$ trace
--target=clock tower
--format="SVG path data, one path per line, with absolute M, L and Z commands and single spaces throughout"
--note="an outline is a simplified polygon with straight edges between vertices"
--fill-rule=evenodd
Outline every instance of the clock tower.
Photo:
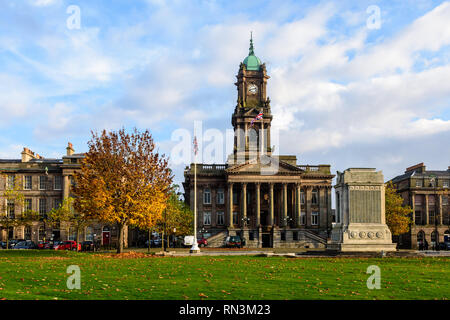
M 251 36 L 250 43 L 249 54 L 240 65 L 236 84 L 238 93 L 237 102 L 232 118 L 232 123 L 235 135 L 234 148 L 234 159 L 235 163 L 257 158 L 263 154 L 271 155 L 270 140 L 270 130 L 272 118 L 270 104 L 270 100 L 267 96 L 267 80 L 271 77 L 267 76 L 266 67 L 254 53 L 253 40 Z M 258 117 L 262 112 L 262 116 Z

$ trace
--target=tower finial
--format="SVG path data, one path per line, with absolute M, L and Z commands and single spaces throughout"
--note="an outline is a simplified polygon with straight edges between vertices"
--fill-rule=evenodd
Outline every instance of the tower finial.
M 250 42 L 249 55 L 254 55 L 253 41 L 252 38 L 252 30 L 251 32 L 251 37 Z

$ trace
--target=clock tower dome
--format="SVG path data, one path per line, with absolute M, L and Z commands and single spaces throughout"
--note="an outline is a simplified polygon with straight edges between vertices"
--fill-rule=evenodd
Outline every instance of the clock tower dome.
M 247 160 L 258 157 L 264 154 L 271 155 L 270 142 L 270 130 L 272 118 L 270 104 L 270 100 L 267 96 L 267 81 L 270 77 L 267 75 L 265 63 L 261 63 L 261 61 L 256 55 L 255 57 L 252 35 L 250 41 L 249 54 L 240 65 L 236 84 L 238 93 L 237 102 L 232 118 L 232 123 L 235 135 L 234 148 L 234 160 Z M 262 112 L 262 116 L 258 117 Z

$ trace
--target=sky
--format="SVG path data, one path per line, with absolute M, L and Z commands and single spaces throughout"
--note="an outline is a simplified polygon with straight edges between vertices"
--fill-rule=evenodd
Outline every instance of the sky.
M 177 143 L 171 136 L 178 128 L 193 132 L 194 121 L 201 121 L 204 129 L 231 130 L 231 116 L 236 104 L 237 92 L 234 84 L 240 63 L 248 54 L 250 32 L 252 31 L 256 55 L 265 63 L 270 77 L 267 90 L 271 100 L 274 128 L 279 134 L 277 153 L 297 155 L 300 164 L 331 164 L 332 173 L 351 167 L 372 167 L 384 171 L 385 181 L 403 173 L 406 167 L 422 162 L 430 169 L 446 170 L 450 164 L 450 2 L 425 0 L 355 1 L 303 1 L 133 0 L 84 1 L 80 0 L 1 0 L 0 5 L 0 158 L 19 158 L 24 146 L 48 158 L 63 157 L 68 141 L 72 142 L 76 152 L 86 152 L 91 130 L 150 129 L 160 151 L 170 156 Z M 172 163 L 177 184 L 182 182 L 185 163 Z

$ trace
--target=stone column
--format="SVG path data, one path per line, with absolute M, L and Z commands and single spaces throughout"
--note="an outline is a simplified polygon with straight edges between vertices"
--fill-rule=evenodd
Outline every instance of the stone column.
M 269 225 L 272 226 L 273 226 L 274 222 L 274 185 L 273 183 L 269 183 L 270 191 L 270 198 L 269 221 Z
M 259 227 L 260 225 L 260 185 L 262 185 L 258 182 L 255 184 L 256 188 L 256 227 Z
M 242 183 L 242 188 L 241 192 L 242 196 L 242 204 L 241 206 L 242 210 L 242 227 L 245 227 L 246 223 L 245 221 L 247 217 L 247 183 Z
M 412 200 L 412 224 L 415 225 L 415 195 L 413 192 L 411 196 Z
M 297 227 L 300 227 L 301 225 L 301 193 L 300 184 L 296 184 L 296 223 Z
M 287 183 L 283 183 L 283 207 L 282 214 L 283 212 L 282 219 L 282 226 L 287 226 Z
M 311 213 L 312 215 L 311 208 L 311 190 L 312 190 L 310 186 L 307 186 L 304 191 L 305 193 L 305 227 L 307 227 L 311 226 Z
M 440 225 L 443 225 L 443 215 L 442 200 L 442 195 L 439 195 L 439 213 L 440 221 Z
M 425 210 L 426 218 L 425 222 L 427 222 L 424 224 L 428 225 L 429 223 L 429 213 L 428 198 L 428 194 L 426 194 L 425 197 Z
M 64 199 L 67 199 L 69 196 L 69 192 L 70 186 L 69 177 L 68 175 L 64 175 L 63 178 L 63 195 Z
M 233 225 L 233 183 L 228 183 L 228 191 L 229 213 L 229 227 L 231 228 L 235 227 Z

